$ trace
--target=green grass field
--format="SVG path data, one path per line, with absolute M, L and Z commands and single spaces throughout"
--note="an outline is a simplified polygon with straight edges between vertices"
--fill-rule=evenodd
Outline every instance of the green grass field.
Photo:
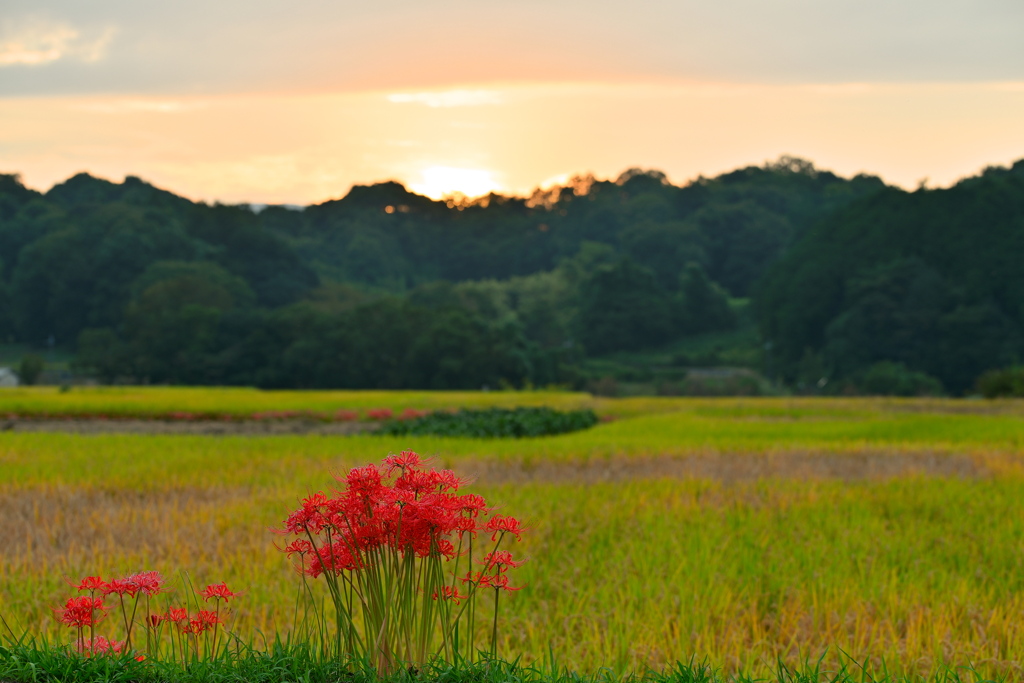
M 0 393 L 0 411 L 148 414 L 215 409 L 240 415 L 258 411 L 549 405 L 562 408 L 589 407 L 617 419 L 584 432 L 518 441 L 316 436 L 243 437 L 5 433 L 0 436 L 0 605 L 7 620 L 53 639 L 69 640 L 49 611 L 70 592 L 64 579 L 153 568 L 172 576 L 186 570 L 197 584 L 225 581 L 247 593 L 238 605 L 233 628 L 247 637 L 291 629 L 299 581 L 270 532 L 305 494 L 331 485 L 330 475 L 408 448 L 476 478 L 472 488 L 530 524 L 521 549 L 531 559 L 518 573 L 528 587 L 505 603 L 501 653 L 533 662 L 552 654 L 566 667 L 637 670 L 705 657 L 726 671 L 764 672 L 780 658 L 791 663 L 839 657 L 839 648 L 860 661 L 924 676 L 943 665 L 973 664 L 980 672 L 1019 678 L 1024 650 L 1024 402 L 782 399 L 595 399 L 585 394 L 532 393 L 262 392 L 248 390 L 120 389 L 75 390 L 35 389 Z

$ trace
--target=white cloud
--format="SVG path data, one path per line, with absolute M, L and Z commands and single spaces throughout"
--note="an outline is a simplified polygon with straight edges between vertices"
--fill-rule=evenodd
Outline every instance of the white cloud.
M 503 102 L 499 92 L 490 90 L 478 90 L 457 89 L 433 92 L 405 93 L 397 93 L 388 95 L 387 100 L 393 103 L 402 104 L 410 103 L 421 104 L 434 108 L 449 107 L 491 105 L 497 105 Z
M 115 29 L 108 27 L 86 35 L 69 24 L 36 18 L 30 18 L 19 21 L 3 21 L 0 25 L 0 66 L 27 65 L 41 65 L 64 59 L 72 59 L 84 62 L 96 62 L 103 58 L 107 47 L 115 34 Z

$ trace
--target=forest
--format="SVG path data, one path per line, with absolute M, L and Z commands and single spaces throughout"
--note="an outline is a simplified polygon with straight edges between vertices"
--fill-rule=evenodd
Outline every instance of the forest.
M 1024 345 L 1024 163 L 986 169 L 945 189 L 901 190 L 867 174 L 845 179 L 800 158 L 786 158 L 675 186 L 659 171 L 630 169 L 612 181 L 583 176 L 526 197 L 496 195 L 433 201 L 392 182 L 355 186 L 342 198 L 307 207 L 205 204 L 188 200 L 132 176 L 117 184 L 81 173 L 43 193 L 25 187 L 17 175 L 0 175 L 0 340 L 32 350 L 61 349 L 72 355 L 73 374 L 107 383 L 241 385 L 268 388 L 504 388 L 555 385 L 604 393 L 801 393 L 963 395 L 978 391 L 978 377 L 1018 366 Z

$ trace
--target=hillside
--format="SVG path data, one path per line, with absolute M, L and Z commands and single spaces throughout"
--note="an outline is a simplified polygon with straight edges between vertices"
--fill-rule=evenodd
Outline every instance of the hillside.
M 43 194 L 25 188 L 16 176 L 0 176 L 0 332 L 9 342 L 76 353 L 76 368 L 107 381 L 306 387 L 456 388 L 555 383 L 587 388 L 605 373 L 625 383 L 654 374 L 647 389 L 659 384 L 657 364 L 675 366 L 665 377 L 680 378 L 692 366 L 731 358 L 801 391 L 935 392 L 969 390 L 980 371 L 1013 363 L 1020 357 L 1023 281 L 1016 264 L 1024 253 L 1024 166 L 988 170 L 947 190 L 904 192 L 868 175 L 844 179 L 800 159 L 786 159 L 676 186 L 657 171 L 629 170 L 612 182 L 585 176 L 529 196 L 432 201 L 393 182 L 353 187 L 343 198 L 304 208 L 209 205 L 187 200 L 131 176 L 119 185 L 81 173 Z M 757 327 L 737 314 L 750 299 Z M 879 362 L 888 362 L 889 386 L 877 380 Z M 630 354 L 628 363 L 593 361 Z M 705 351 L 700 339 L 725 340 Z

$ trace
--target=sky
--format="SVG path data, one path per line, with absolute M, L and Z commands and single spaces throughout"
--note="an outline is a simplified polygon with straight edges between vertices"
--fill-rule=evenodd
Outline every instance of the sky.
M 343 196 L 352 185 L 395 179 L 423 195 L 521 193 L 584 173 L 611 179 L 630 167 L 659 169 L 677 184 L 791 154 L 845 176 L 866 172 L 907 188 L 948 185 L 989 165 L 1006 165 L 1024 156 L 1024 3 L 1019 0 L 529 0 L 378 0 L 372 3 L 343 0 L 175 0 L 1 0 L 0 5 L 0 173 L 19 173 L 28 186 L 44 190 L 82 170 L 116 182 L 131 174 L 192 199 L 204 201 L 309 204 Z

